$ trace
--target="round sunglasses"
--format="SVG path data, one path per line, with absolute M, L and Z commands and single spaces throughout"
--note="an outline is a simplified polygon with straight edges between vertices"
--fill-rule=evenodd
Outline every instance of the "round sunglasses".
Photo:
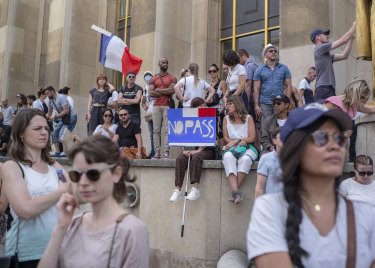
M 326 131 L 318 130 L 314 132 L 311 135 L 313 141 L 317 146 L 322 147 L 328 144 L 329 140 L 329 138 L 331 135 L 333 139 L 335 143 L 336 143 L 341 147 L 342 147 L 346 146 L 348 138 L 344 133 L 345 132 L 336 132 L 332 134 L 331 134 Z
M 98 181 L 102 172 L 108 169 L 114 168 L 118 164 L 113 164 L 111 165 L 106 166 L 108 167 L 100 168 L 93 168 L 82 172 L 77 170 L 70 170 L 68 173 L 72 182 L 78 183 L 80 180 L 83 174 L 85 174 L 88 179 L 93 182 Z

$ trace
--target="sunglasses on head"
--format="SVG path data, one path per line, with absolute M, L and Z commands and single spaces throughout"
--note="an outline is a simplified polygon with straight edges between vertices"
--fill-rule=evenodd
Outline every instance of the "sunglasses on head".
M 101 168 L 97 168 L 89 169 L 83 172 L 82 172 L 75 170 L 70 170 L 68 173 L 72 182 L 78 183 L 80 180 L 83 174 L 85 174 L 88 179 L 93 182 L 98 181 L 102 172 L 108 169 L 114 168 L 118 164 L 113 164 L 111 165 L 106 166 L 108 167 Z
M 127 113 L 123 113 L 118 115 L 120 116 L 118 117 L 126 116 L 129 114 Z
M 348 137 L 343 133 L 345 132 L 336 132 L 332 134 L 329 133 L 325 131 L 319 130 L 318 130 L 311 134 L 311 136 L 313 141 L 318 147 L 322 147 L 328 144 L 329 140 L 329 137 L 332 136 L 335 143 L 336 143 L 341 147 L 342 147 L 346 146 Z
M 368 172 L 364 171 L 359 171 L 356 169 L 359 175 L 362 176 L 369 175 L 367 176 L 372 176 L 374 172 L 372 171 L 366 171 Z
M 208 73 L 216 73 L 218 71 L 216 70 L 208 70 Z

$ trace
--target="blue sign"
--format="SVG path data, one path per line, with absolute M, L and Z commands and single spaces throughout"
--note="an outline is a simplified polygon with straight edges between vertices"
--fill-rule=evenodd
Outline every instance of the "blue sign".
M 185 108 L 183 109 L 168 109 L 168 140 L 169 146 L 216 146 L 216 108 Z

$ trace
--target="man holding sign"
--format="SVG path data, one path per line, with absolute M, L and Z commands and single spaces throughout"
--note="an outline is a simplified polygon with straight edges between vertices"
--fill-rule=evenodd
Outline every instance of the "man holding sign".
M 201 175 L 202 167 L 203 160 L 210 160 L 214 159 L 215 154 L 214 147 L 209 147 L 201 146 L 199 147 L 185 147 L 176 160 L 175 183 L 176 189 L 174 190 L 170 199 L 171 202 L 176 202 L 182 197 L 182 193 L 181 189 L 185 175 L 188 165 L 188 160 L 191 156 L 191 168 L 189 176 L 193 185 L 187 197 L 188 200 L 195 200 L 200 197 L 199 186 L 200 179 Z M 205 108 L 207 107 L 204 100 L 197 97 L 192 100 L 190 106 L 192 108 Z M 174 140 L 172 136 L 176 135 L 179 136 L 184 136 L 178 133 L 180 131 L 173 130 L 171 126 L 174 122 L 168 121 L 170 140 Z M 215 141 L 216 131 L 212 131 L 213 142 Z M 190 135 L 185 135 L 185 140 L 186 138 L 189 142 L 191 139 Z M 213 115 L 215 116 L 215 108 L 210 108 L 214 111 Z M 195 126 L 196 126 L 199 121 L 196 121 Z M 213 121 L 213 126 L 217 125 Z M 172 113 L 176 111 L 171 110 Z M 175 110 L 178 111 L 184 111 L 182 110 Z M 214 119 L 210 119 L 214 121 Z

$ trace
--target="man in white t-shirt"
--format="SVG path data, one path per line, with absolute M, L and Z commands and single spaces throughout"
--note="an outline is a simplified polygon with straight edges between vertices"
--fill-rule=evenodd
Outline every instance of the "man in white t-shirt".
M 282 191 L 283 185 L 280 180 L 282 173 L 279 160 L 279 155 L 283 145 L 280 139 L 280 132 L 281 128 L 276 128 L 271 134 L 273 143 L 276 149 L 271 152 L 262 155 L 259 161 L 257 169 L 257 180 L 255 190 L 255 198 L 256 198 L 263 194 L 274 193 Z
M 308 104 L 314 102 L 314 97 L 313 90 L 311 86 L 311 83 L 315 80 L 317 75 L 315 69 L 315 67 L 310 67 L 308 70 L 306 77 L 302 80 L 300 82 L 298 88 L 298 92 L 301 99 L 302 99 L 303 105 Z
M 2 101 L 2 107 L 1 111 L 3 115 L 3 123 L 5 127 L 5 128 L 9 128 L 12 122 L 12 115 L 14 112 L 15 111 L 13 107 L 8 105 L 8 100 L 7 98 L 3 98 Z
M 276 113 L 268 117 L 264 122 L 262 126 L 261 137 L 261 143 L 265 152 L 269 152 L 275 150 L 272 140 L 271 133 L 276 129 L 284 125 L 288 115 L 288 110 L 290 103 L 290 99 L 286 95 L 282 94 L 283 95 L 278 95 L 272 99 L 273 106 Z

